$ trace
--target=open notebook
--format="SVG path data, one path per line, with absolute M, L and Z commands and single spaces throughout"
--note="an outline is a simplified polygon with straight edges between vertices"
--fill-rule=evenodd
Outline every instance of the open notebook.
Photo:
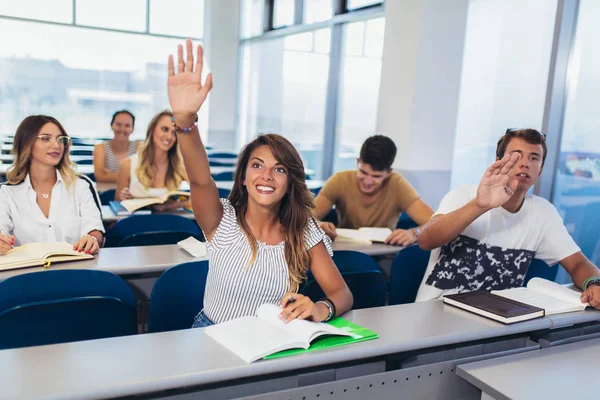
M 359 229 L 336 228 L 337 235 L 335 241 L 351 241 L 367 243 L 384 243 L 386 238 L 393 232 L 389 228 L 381 227 L 363 227 Z
M 280 306 L 269 304 L 264 304 L 258 308 L 256 317 L 248 316 L 239 318 L 205 328 L 205 333 L 234 353 L 246 362 L 249 363 L 265 357 L 273 358 L 292 354 L 313 349 L 331 347 L 377 338 L 378 334 L 338 317 L 327 323 L 319 323 L 302 320 L 294 320 L 287 324 L 277 318 L 281 311 Z M 312 345 L 313 340 L 327 336 Z
M 114 212 L 117 205 L 113 205 L 112 203 L 120 203 L 120 206 L 127 212 L 132 213 L 140 209 L 151 205 L 158 204 L 162 204 L 166 202 L 171 198 L 189 198 L 191 192 L 181 191 L 171 191 L 160 197 L 150 197 L 138 198 L 123 200 L 119 202 L 111 202 L 111 209 L 112 207 Z M 117 215 L 124 215 L 117 212 L 116 211 Z
M 74 261 L 94 258 L 94 256 L 73 250 L 73 245 L 63 242 L 54 242 L 50 243 L 29 243 L 15 248 L 11 250 L 5 255 L 0 257 L 0 270 L 6 270 L 39 266 L 50 266 L 51 263 L 69 261 Z

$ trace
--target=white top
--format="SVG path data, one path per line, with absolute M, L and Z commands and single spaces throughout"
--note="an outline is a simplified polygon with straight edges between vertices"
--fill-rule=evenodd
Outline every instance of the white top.
M 136 171 L 138 165 L 139 159 L 138 154 L 135 154 L 130 157 L 131 162 L 130 165 L 130 184 L 129 188 L 130 192 L 135 198 L 154 197 L 160 197 L 164 195 L 168 192 L 168 188 L 147 188 L 143 185 L 142 185 L 137 176 Z
M 456 293 L 474 290 L 499 290 L 522 286 L 529 264 L 533 258 L 541 259 L 550 265 L 555 264 L 580 250 L 567 231 L 562 220 L 553 205 L 544 199 L 533 195 L 527 195 L 519 212 L 512 213 L 501 207 L 493 209 L 479 217 L 455 239 L 449 243 L 432 251 L 427 269 L 416 300 L 420 301 L 438 298 L 445 294 Z M 477 185 L 466 185 L 453 190 L 444 197 L 436 214 L 447 214 L 463 206 L 476 197 Z
M 15 234 L 15 245 L 20 245 L 32 242 L 67 242 L 73 244 L 79 240 L 82 236 L 94 230 L 104 231 L 101 217 L 99 197 L 90 179 L 82 175 L 73 183 L 72 187 L 68 189 L 60 173 L 57 173 L 57 181 L 52 190 L 49 217 L 44 216 L 36 201 L 36 193 L 32 187 L 29 174 L 22 183 L 14 185 L 4 183 L 0 187 L 0 229 L 4 234 Z
M 258 241 L 258 253 L 255 261 L 249 268 L 247 265 L 251 257 L 251 249 L 247 239 L 237 221 L 235 209 L 227 199 L 221 199 L 223 207 L 223 216 L 211 241 L 207 243 L 209 266 L 204 298 L 204 312 L 213 322 L 217 323 L 243 316 L 255 315 L 257 308 L 266 303 L 278 305 L 283 296 L 289 291 L 288 268 L 284 252 L 284 242 L 272 246 Z M 331 241 L 311 218 L 305 233 L 305 245 L 308 250 L 322 241 L 329 252 L 332 256 Z

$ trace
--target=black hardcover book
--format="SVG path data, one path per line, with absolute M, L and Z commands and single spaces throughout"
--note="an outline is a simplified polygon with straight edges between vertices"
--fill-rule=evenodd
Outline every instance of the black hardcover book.
M 523 321 L 545 316 L 544 309 L 536 307 L 510 299 L 493 294 L 487 291 L 474 291 L 463 293 L 443 296 L 444 303 L 463 309 L 500 322 L 507 324 Z

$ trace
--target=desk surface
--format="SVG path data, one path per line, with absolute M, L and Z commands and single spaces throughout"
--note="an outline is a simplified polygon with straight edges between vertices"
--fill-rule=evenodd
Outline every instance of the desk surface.
M 580 395 L 584 397 L 596 398 L 597 394 L 594 383 L 597 378 L 597 361 L 600 357 L 600 339 L 594 339 L 539 350 L 462 365 L 457 367 L 457 374 L 495 399 L 566 399 Z
M 345 317 L 380 334 L 380 339 L 295 356 L 247 364 L 206 335 L 203 328 L 81 342 L 0 351 L 0 385 L 3 397 L 14 399 L 85 399 L 108 398 L 148 393 L 171 389 L 281 372 L 290 372 L 303 368 L 368 358 L 400 352 L 526 332 L 550 327 L 548 319 L 537 319 L 507 326 L 446 305 L 438 301 L 351 311 Z
M 115 215 L 110 206 L 102 205 L 101 208 L 102 216 L 102 220 L 106 222 L 112 222 L 129 217 L 126 214 L 125 216 L 121 215 L 122 216 Z M 188 210 L 181 209 L 175 210 L 170 211 L 160 212 L 158 213 L 165 214 L 170 214 L 179 215 L 189 219 L 194 219 L 194 214 Z

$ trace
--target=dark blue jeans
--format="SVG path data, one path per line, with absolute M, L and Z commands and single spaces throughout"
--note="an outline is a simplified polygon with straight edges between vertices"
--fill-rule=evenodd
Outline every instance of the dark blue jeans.
M 214 322 L 209 319 L 202 310 L 195 318 L 193 323 L 192 328 L 200 328 L 207 327 L 215 324 L 214 323 Z

